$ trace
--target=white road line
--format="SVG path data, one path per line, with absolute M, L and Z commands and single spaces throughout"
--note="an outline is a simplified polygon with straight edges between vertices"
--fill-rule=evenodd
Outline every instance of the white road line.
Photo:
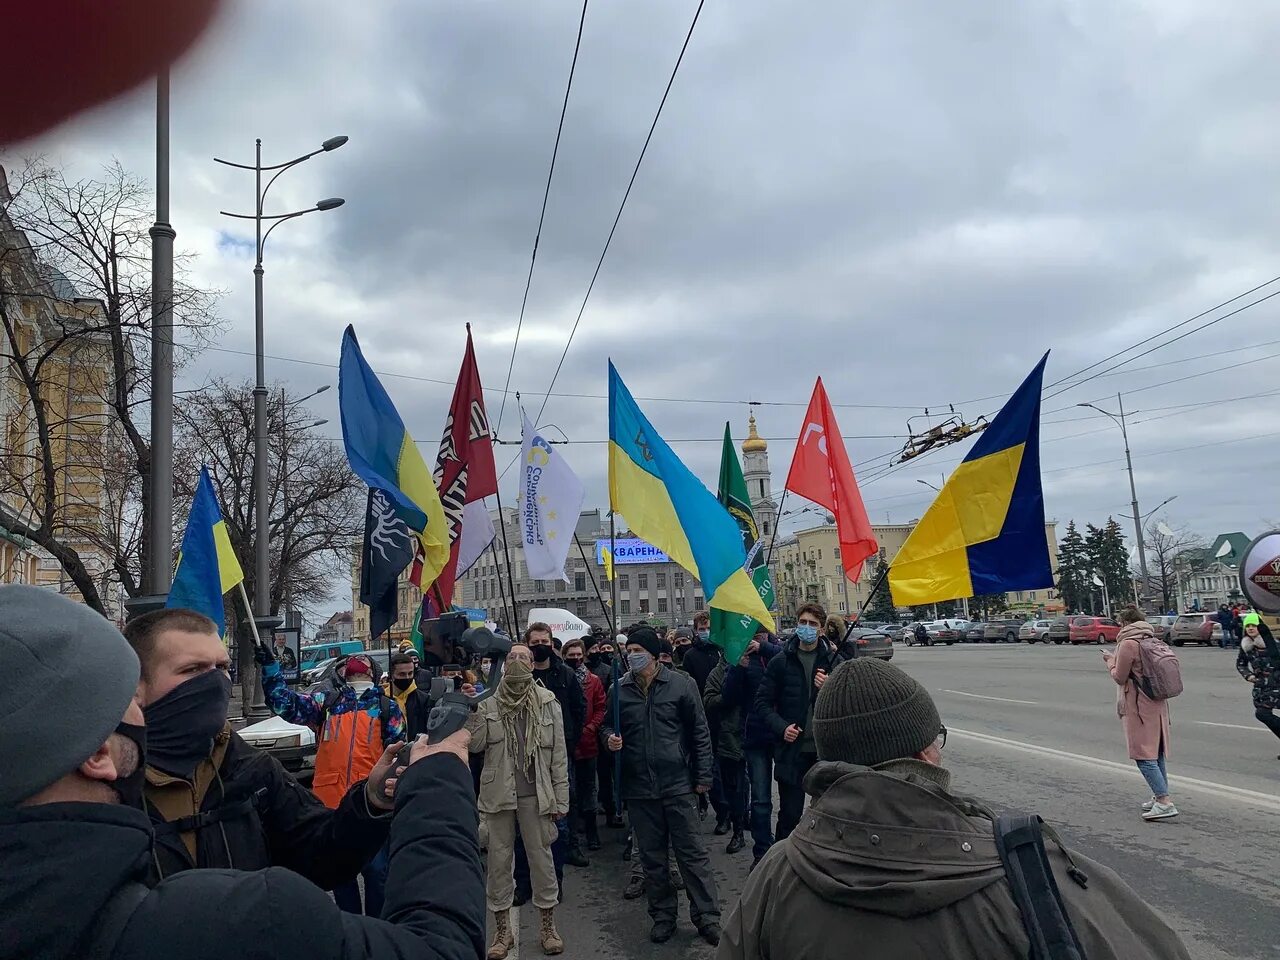
M 1027 705 L 1038 705 L 1038 702 L 974 694 L 956 690 L 944 689 L 943 692 L 984 700 Z
M 966 737 L 982 742 L 1023 752 L 1066 760 L 1101 769 L 1119 772 L 1132 776 L 1140 776 L 1132 762 L 1127 764 L 1095 757 L 1077 754 L 1015 740 L 949 727 L 947 735 Z M 1275 795 L 1178 775 L 1175 771 L 1170 778 L 1175 790 L 1187 789 L 1246 804 L 1255 809 L 1261 808 L 1280 815 L 1280 799 Z
M 1241 725 L 1226 723 L 1220 723 L 1205 721 L 1195 721 L 1195 723 L 1208 726 L 1243 730 L 1254 732 L 1268 733 L 1270 732 L 1267 728 L 1255 725 Z

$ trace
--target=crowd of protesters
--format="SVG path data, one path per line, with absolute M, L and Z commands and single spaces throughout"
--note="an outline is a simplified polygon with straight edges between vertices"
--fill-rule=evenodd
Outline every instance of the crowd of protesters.
M 991 813 L 979 802 L 954 795 L 943 759 L 947 732 L 928 693 L 903 671 L 844 647 L 844 624 L 815 605 L 801 606 L 793 634 L 778 638 L 761 629 L 734 663 L 726 661 L 701 613 L 687 632 L 636 625 L 613 637 L 601 630 L 562 644 L 546 624 L 534 623 L 504 653 L 501 671 L 462 656 L 425 666 L 415 650 L 391 656 L 385 684 L 369 656 L 347 657 L 332 683 L 302 690 L 287 686 L 268 646 L 259 651 L 266 701 L 279 716 L 317 731 L 316 772 L 310 791 L 230 729 L 227 652 L 213 622 L 188 610 L 165 610 L 136 617 L 122 634 L 90 609 L 34 587 L 0 587 L 0 670 L 31 683 L 0 688 L 0 872 L 0 958 L 289 956 L 294 958 L 504 958 L 518 947 L 510 908 L 532 901 L 542 953 L 554 956 L 567 948 L 557 922 L 565 866 L 584 866 L 601 846 L 600 826 L 626 829 L 633 871 L 625 893 L 646 896 L 655 944 L 675 936 L 682 898 L 699 936 L 727 958 L 844 956 L 855 942 L 865 956 L 1024 957 L 1030 942 L 991 840 Z M 1088 957 L 1187 957 L 1168 926 L 1109 870 L 1053 843 L 1048 860 Z M 739 903 L 723 904 L 707 851 L 710 836 L 726 837 L 729 855 L 745 850 L 751 833 L 751 872 Z M 464 729 L 433 745 L 424 735 L 439 679 L 476 700 Z

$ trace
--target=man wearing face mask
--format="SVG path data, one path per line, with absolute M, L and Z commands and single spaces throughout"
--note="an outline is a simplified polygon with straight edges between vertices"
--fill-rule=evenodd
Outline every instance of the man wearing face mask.
M 231 687 L 226 671 L 228 656 L 214 622 L 193 610 L 167 609 L 141 615 L 128 623 L 124 633 L 142 667 L 138 695 L 147 720 L 149 740 L 145 773 L 146 806 L 155 825 L 154 863 L 162 878 L 196 866 L 253 870 L 275 865 L 290 867 L 326 890 L 352 880 L 385 842 L 391 805 L 361 783 L 350 789 L 332 811 L 296 782 L 270 754 L 252 748 L 233 732 L 226 716 Z
M 776 739 L 774 763 L 774 774 L 779 786 L 779 804 L 775 840 L 782 841 L 798 824 L 804 808 L 804 777 L 818 760 L 812 721 L 815 702 L 827 676 L 841 661 L 837 651 L 819 635 L 826 622 L 826 613 L 820 605 L 808 603 L 798 607 L 796 632 L 780 654 L 769 661 L 757 692 L 755 711 L 771 729 Z
M 153 874 L 153 825 L 142 809 L 148 747 L 143 711 L 134 698 L 140 679 L 139 661 L 117 629 L 93 610 L 38 587 L 0 586 L 0 674 L 29 681 L 0 688 L 0 876 L 0 960 L 140 960 L 157 957 L 209 960 L 243 956 L 306 957 L 310 960 L 464 960 L 477 957 L 484 946 L 483 881 L 466 758 L 468 735 L 463 730 L 437 745 L 416 744 L 394 785 L 397 813 L 391 830 L 393 850 L 386 922 L 341 914 L 327 894 L 292 870 L 188 870 L 159 881 Z M 39 709 L 48 697 L 61 700 L 62 709 Z
M 712 757 L 710 735 L 695 682 L 657 663 L 661 645 L 653 629 L 643 626 L 631 630 L 627 645 L 629 671 L 618 687 L 619 725 L 613 727 L 614 691 L 609 691 L 603 732 L 609 752 L 622 752 L 621 796 L 627 803 L 639 855 L 643 863 L 652 927 L 649 939 L 656 943 L 667 942 L 675 932 L 679 903 L 668 872 L 667 851 L 670 845 L 685 883 L 690 903 L 690 917 L 703 939 L 714 946 L 720 939 L 720 911 L 717 889 L 700 831 L 695 796 L 709 791 L 712 781 Z
M 615 663 L 620 673 L 625 673 L 625 665 L 617 662 L 614 635 L 603 634 L 596 639 L 595 653 L 588 656 L 588 666 L 602 684 L 606 692 L 612 688 Z M 617 829 L 625 826 L 623 817 L 618 814 L 615 797 L 614 764 L 608 757 L 601 757 L 597 764 L 597 777 L 599 801 L 604 813 L 606 826 Z M 618 635 L 624 643 L 625 636 Z
M 710 640 L 710 616 L 704 611 L 699 611 L 694 618 L 694 638 L 692 644 L 685 649 L 680 661 L 681 668 L 697 682 L 699 696 L 703 695 L 707 678 L 722 659 L 722 650 Z

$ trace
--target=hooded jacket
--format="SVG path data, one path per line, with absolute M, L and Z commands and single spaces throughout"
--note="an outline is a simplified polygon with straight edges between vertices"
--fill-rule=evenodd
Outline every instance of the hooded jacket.
M 1022 960 L 1029 955 L 1029 943 L 996 850 L 991 815 L 977 804 L 948 793 L 949 773 L 916 760 L 898 760 L 873 768 L 822 761 L 806 776 L 805 789 L 814 799 L 795 832 L 772 848 L 748 879 L 741 898 L 727 918 L 716 960 L 755 960 L 790 957 L 808 960 L 895 960 L 912 957 L 958 960 Z M 1069 915 L 1089 960 L 1190 960 L 1188 952 L 1164 920 L 1111 870 L 1079 855 L 1065 852 L 1046 837 L 1046 849 Z M 1067 876 L 1072 863 L 1089 877 L 1085 889 Z
M 484 881 L 479 854 L 476 811 L 468 769 L 453 756 L 435 755 L 416 762 L 400 780 L 390 843 L 391 855 L 384 914 L 394 922 L 342 913 L 326 893 L 296 873 L 278 867 L 260 871 L 192 870 L 150 885 L 152 829 L 144 813 L 115 804 L 64 803 L 0 810 L 0 944 L 0 960 L 145 960 L 164 956 L 192 960 L 225 960 L 230 957 L 305 957 L 309 960 L 465 960 L 483 955 L 485 926 Z

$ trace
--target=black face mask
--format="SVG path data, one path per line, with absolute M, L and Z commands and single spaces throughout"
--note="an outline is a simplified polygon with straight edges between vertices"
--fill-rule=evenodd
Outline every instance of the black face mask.
M 575 670 L 579 667 L 583 665 L 584 661 L 582 658 L 576 658 L 574 659 L 566 659 L 565 662 L 570 668 Z
M 150 765 L 172 775 L 189 779 L 200 762 L 210 756 L 215 738 L 227 723 L 227 710 L 231 693 L 231 681 L 221 670 L 211 670 L 201 674 L 181 684 L 163 697 L 144 709 L 149 749 L 147 760 Z
M 532 647 L 532 652 L 533 658 L 536 663 L 543 664 L 547 663 L 551 658 L 553 648 L 549 645 L 537 645 Z
M 414 682 L 414 678 L 395 678 L 392 682 L 394 686 L 397 690 L 402 692 L 407 691 Z
M 145 810 L 144 792 L 147 757 L 147 730 L 145 726 L 122 722 L 117 725 L 115 732 L 134 743 L 137 750 L 137 765 L 133 772 L 124 777 L 118 777 L 110 785 L 119 797 L 123 805 L 140 810 Z

